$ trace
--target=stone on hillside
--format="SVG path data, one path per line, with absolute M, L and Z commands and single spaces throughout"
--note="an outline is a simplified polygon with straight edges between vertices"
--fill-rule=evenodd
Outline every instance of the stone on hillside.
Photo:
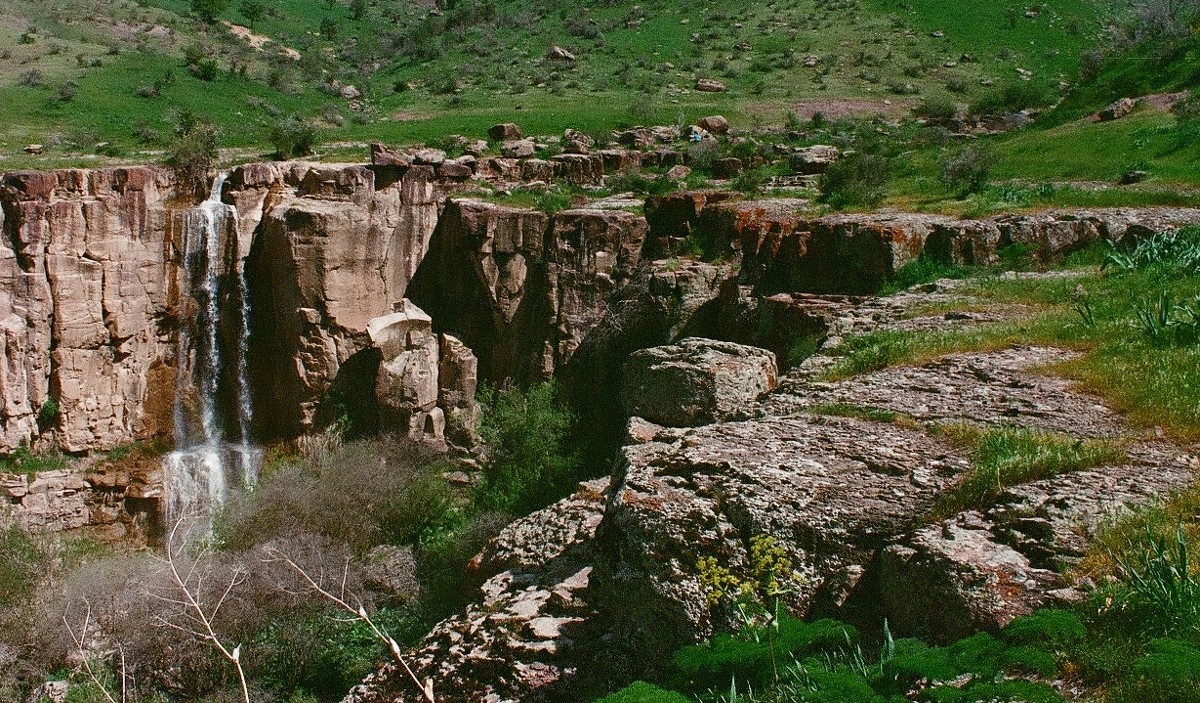
M 524 134 L 520 126 L 514 123 L 500 123 L 489 128 L 488 133 L 489 138 L 495 141 L 503 141 L 523 139 Z
M 418 165 L 439 166 L 446 160 L 446 154 L 443 150 L 431 148 L 421 148 L 412 152 L 414 163 Z
M 455 180 L 464 180 L 470 178 L 474 173 L 474 157 L 467 156 L 452 160 L 447 160 L 438 167 L 438 176 L 444 179 Z
M 414 162 L 412 155 L 398 150 L 391 149 L 379 142 L 372 142 L 370 145 L 370 160 L 373 165 L 382 166 L 411 166 Z
M 507 141 L 502 145 L 501 150 L 502 155 L 507 158 L 525 158 L 532 157 L 537 149 L 532 139 L 518 139 Z
M 669 180 L 684 180 L 692 173 L 692 169 L 683 165 L 677 165 L 672 167 L 665 173 L 664 177 Z
M 564 131 L 563 140 L 563 148 L 565 153 L 582 154 L 589 154 L 591 147 L 595 145 L 595 140 L 591 137 L 577 130 L 572 129 L 568 129 Z
M 730 130 L 730 124 L 724 116 L 718 115 L 703 117 L 697 122 L 697 126 L 713 134 L 727 134 Z
M 1129 114 L 1136 107 L 1137 103 L 1135 99 L 1127 97 L 1122 97 L 1099 112 L 1097 116 L 1100 121 L 1109 121 L 1119 119 Z
M 351 100 L 361 97 L 361 92 L 355 85 L 345 85 L 339 90 L 341 97 Z
M 44 153 L 45 149 L 44 145 L 40 144 L 27 144 L 23 149 L 24 152 L 33 155 L 40 155 Z
M 679 427 L 704 425 L 730 418 L 761 395 L 778 386 L 778 375 L 774 353 L 765 350 L 727 342 L 691 337 L 676 344 L 640 350 L 631 355 L 624 368 L 623 394 L 629 414 L 663 425 Z
M 468 141 L 463 147 L 463 150 L 465 154 L 477 157 L 480 157 L 488 151 L 488 142 L 481 140 Z
M 707 78 L 697 78 L 695 85 L 695 89 L 701 92 L 726 92 L 726 86 L 722 83 L 713 79 Z
M 572 62 L 576 61 L 576 56 L 571 52 L 559 46 L 555 45 L 550 48 L 546 53 L 546 57 L 551 60 L 557 61 Z
M 740 159 L 735 157 L 731 157 L 717 160 L 714 164 L 713 169 L 713 176 L 718 179 L 731 179 L 744 171 L 744 162 Z
M 794 152 L 789 159 L 789 164 L 793 171 L 803 175 L 814 175 L 821 174 L 828 170 L 829 166 L 840 157 L 840 151 L 837 147 L 829 145 L 813 145 Z
M 520 177 L 522 181 L 532 182 L 536 181 L 549 182 L 553 179 L 554 171 L 553 165 L 548 161 L 541 159 L 535 159 L 531 158 L 525 160 L 520 163 Z

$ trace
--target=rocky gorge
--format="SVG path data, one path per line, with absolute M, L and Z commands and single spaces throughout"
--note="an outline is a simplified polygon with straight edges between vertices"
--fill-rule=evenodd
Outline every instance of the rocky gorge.
M 516 155 L 470 162 L 380 151 L 372 166 L 266 162 L 232 168 L 219 197 L 238 214 L 217 246 L 220 319 L 241 320 L 238 280 L 248 301 L 246 355 L 255 440 L 265 442 L 312 433 L 343 416 L 364 427 L 462 447 L 473 443 L 476 383 L 557 378 L 575 408 L 615 449 L 612 475 L 582 484 L 573 496 L 511 524 L 471 563 L 480 599 L 435 627 L 413 654 L 419 675 L 433 679 L 444 701 L 581 700 L 660 669 L 671 650 L 732 624 L 733 614 L 708 607 L 697 576 L 697 559 L 710 556 L 735 572 L 748 569 L 750 538 L 769 533 L 796 565 L 787 605 L 797 614 L 871 623 L 885 617 L 898 632 L 943 640 L 997 627 L 1037 607 L 1078 597 L 1058 567 L 1082 556 L 1089 532 L 1114 510 L 1155 500 L 1195 480 L 1196 460 L 1189 449 L 1161 438 L 1133 440 L 1120 461 L 1011 488 L 989 508 L 930 518 L 937 497 L 962 477 L 970 463 L 964 451 L 929 430 L 947 420 L 1050 430 L 1083 440 L 1134 436 L 1120 416 L 1095 398 L 1038 369 L 1069 351 L 1033 346 L 951 355 L 926 363 L 827 381 L 820 372 L 838 360 L 837 340 L 871 330 L 967 328 L 1019 310 L 950 316 L 926 312 L 933 303 L 961 298 L 952 281 L 887 298 L 871 297 L 903 266 L 922 257 L 966 266 L 995 265 L 1003 248 L 1019 244 L 1037 261 L 1052 262 L 1098 241 L 1124 241 L 1200 222 L 1200 211 L 1177 209 L 1062 211 L 971 220 L 898 213 L 813 216 L 786 200 L 744 201 L 717 191 L 653 196 L 638 213 L 617 199 L 549 213 L 480 199 L 468 180 L 597 182 L 632 156 L 622 150 L 546 161 Z M 7 173 L 0 177 L 0 328 L 1 452 L 49 446 L 82 456 L 174 434 L 181 364 L 178 336 L 193 314 L 182 214 L 191 206 L 169 172 L 151 167 Z M 20 523 L 45 530 L 148 520 L 162 496 L 162 466 L 145 461 L 126 471 L 101 462 L 53 474 L 0 474 L 0 489 Z M 352 701 L 418 700 L 395 670 L 386 667 L 347 697 Z M 851 404 L 903 416 L 905 421 L 849 416 L 830 411 Z M 236 382 L 228 377 L 215 383 L 218 407 L 237 403 Z M 239 345 L 237 325 L 224 324 L 216 337 L 225 349 Z M 793 352 L 804 344 L 821 351 L 806 358 Z

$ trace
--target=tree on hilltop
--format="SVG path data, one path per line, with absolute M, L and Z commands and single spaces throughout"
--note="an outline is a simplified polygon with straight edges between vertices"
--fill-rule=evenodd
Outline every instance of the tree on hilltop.
M 224 12 L 230 7 L 232 0 L 190 0 L 190 6 L 192 11 L 204 21 L 210 23 L 215 22 L 218 16 Z

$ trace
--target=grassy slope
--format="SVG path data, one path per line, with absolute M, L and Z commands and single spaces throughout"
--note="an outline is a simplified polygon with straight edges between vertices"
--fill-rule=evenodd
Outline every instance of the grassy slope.
M 142 147 L 133 128 L 164 126 L 176 108 L 200 109 L 219 122 L 227 145 L 261 144 L 267 126 L 279 113 L 326 117 L 329 140 L 423 140 L 455 132 L 474 133 L 498 119 L 519 119 L 534 131 L 556 131 L 567 126 L 598 129 L 645 121 L 672 121 L 718 110 L 737 118 L 744 112 L 776 120 L 797 103 L 820 98 L 899 98 L 890 91 L 906 84 L 922 94 L 942 94 L 951 80 L 967 87 L 962 102 L 981 91 L 980 79 L 1003 80 L 1019 65 L 1051 80 L 1072 75 L 1078 52 L 1099 36 L 1099 18 L 1112 12 L 1113 0 L 1052 0 L 1039 18 L 1007 22 L 1009 8 L 1023 14 L 1024 3 L 1008 0 L 983 5 L 959 0 L 904 4 L 881 0 L 779 0 L 764 4 L 717 0 L 699 6 L 656 0 L 644 3 L 644 18 L 630 13 L 630 7 L 589 0 L 579 3 L 498 2 L 496 19 L 438 33 L 421 6 L 377 3 L 357 22 L 340 3 L 331 9 L 321 0 L 281 0 L 254 28 L 305 55 L 300 63 L 273 60 L 188 17 L 183 0 L 96 0 L 68 5 L 50 0 L 13 0 L 0 27 L 0 50 L 12 53 L 0 62 L 0 100 L 11 106 L 0 132 L 0 155 L 13 155 L 28 141 L 87 152 L 91 140 L 115 142 L 130 151 Z M 222 74 L 212 83 L 198 80 L 183 69 L 182 50 L 193 43 L 216 49 L 223 70 L 234 60 L 250 64 L 248 80 Z M 355 120 L 344 99 L 317 90 L 320 80 L 335 77 L 358 86 L 367 94 L 367 117 Z M 547 47 L 562 44 L 580 56 L 575 67 L 556 67 L 541 59 Z M 135 98 L 138 87 L 152 84 L 172 67 L 177 80 L 157 98 Z M 716 96 L 691 91 L 696 76 L 711 76 L 729 84 L 729 94 Z M 58 106 L 53 96 L 66 80 L 80 84 L 75 100 Z M 150 40 L 136 30 L 158 25 L 175 31 L 174 41 Z M 43 87 L 16 86 L 20 73 L 35 68 L 45 75 Z M 427 58 L 409 59 L 396 50 L 406 44 L 427 42 Z M 341 28 L 336 37 L 319 37 L 321 22 L 330 17 Z M 285 91 L 266 86 L 270 73 L 283 74 Z M 818 68 L 804 68 L 799 63 L 809 53 L 822 57 Z M 98 68 L 79 68 L 76 54 L 103 62 Z M 19 36 L 31 27 L 37 30 L 35 44 L 19 44 Z M 235 6 L 222 17 L 245 23 Z M 974 54 L 979 63 L 960 62 L 963 53 Z M 448 81 L 457 81 L 458 92 L 444 93 Z M 412 84 L 415 89 L 395 93 L 396 84 Z

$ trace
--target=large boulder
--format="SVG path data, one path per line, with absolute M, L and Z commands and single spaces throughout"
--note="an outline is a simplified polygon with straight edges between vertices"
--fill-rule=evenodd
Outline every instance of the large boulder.
M 789 159 L 789 165 L 794 172 L 804 175 L 815 175 L 825 173 L 831 164 L 835 162 L 840 156 L 840 151 L 837 147 L 829 145 L 815 145 L 805 147 L 794 152 Z
M 523 139 L 524 134 L 520 126 L 514 123 L 500 123 L 489 128 L 488 133 L 489 138 L 495 141 L 503 141 Z
M 416 438 L 429 435 L 440 438 L 443 427 L 442 413 L 437 406 L 439 395 L 439 341 L 432 332 L 432 319 L 410 301 L 404 300 L 395 312 L 369 320 L 366 331 L 372 343 L 380 352 L 382 359 L 376 379 L 376 398 L 380 411 L 381 424 L 385 430 L 399 429 Z
M 700 338 L 686 338 L 676 344 L 645 349 L 633 353 L 625 364 L 623 391 L 629 413 L 663 425 L 678 427 L 705 425 L 732 417 L 762 395 L 778 386 L 778 373 L 774 354 L 766 350 L 732 343 Z

